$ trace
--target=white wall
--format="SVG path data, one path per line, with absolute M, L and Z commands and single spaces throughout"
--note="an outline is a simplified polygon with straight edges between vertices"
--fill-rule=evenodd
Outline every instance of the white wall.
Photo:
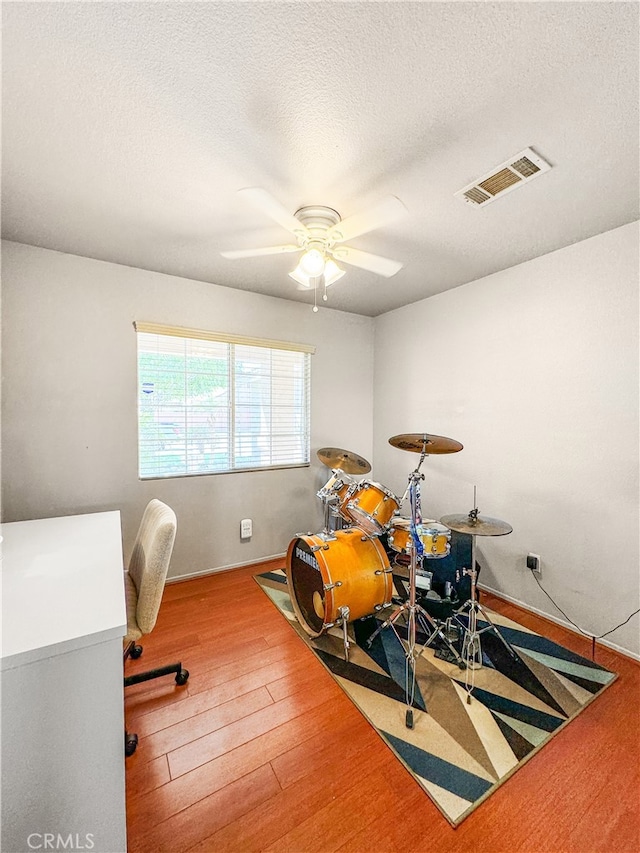
M 180 527 L 170 574 L 181 575 L 244 563 L 283 552 L 296 531 L 321 528 L 320 504 L 314 494 L 330 473 L 314 456 L 321 445 L 345 446 L 374 462 L 372 477 L 401 495 L 418 456 L 390 447 L 389 436 L 424 431 L 453 437 L 466 445 L 462 453 L 426 459 L 423 493 L 424 514 L 436 517 L 470 510 L 476 484 L 481 514 L 506 520 L 515 528 L 509 536 L 479 541 L 483 584 L 563 622 L 523 564 L 529 550 L 542 555 L 542 584 L 572 619 L 596 635 L 612 627 L 638 607 L 638 229 L 632 224 L 383 316 L 371 319 L 324 309 L 317 314 L 296 303 L 10 243 L 3 243 L 2 461 L 3 521 L 121 508 L 127 556 L 146 500 L 158 495 L 177 509 Z M 307 342 L 318 347 L 312 359 L 312 468 L 140 482 L 137 478 L 136 370 L 135 319 Z M 638 616 L 607 641 L 638 655 Z M 239 518 L 253 517 L 255 534 L 250 543 L 239 542 Z M 375 375 L 372 369 L 375 325 Z
M 538 588 L 524 561 L 528 551 L 542 556 L 542 584 L 565 612 L 585 630 L 598 635 L 618 624 L 639 606 L 638 430 L 638 227 L 634 223 L 379 317 L 375 329 L 374 455 L 379 479 L 401 495 L 419 456 L 393 448 L 387 440 L 397 434 L 427 431 L 461 440 L 464 450 L 451 456 L 431 456 L 424 462 L 423 516 L 467 513 L 473 506 L 473 486 L 477 485 L 480 514 L 508 521 L 515 529 L 509 536 L 478 539 L 482 584 L 563 622 L 563 618 Z M 640 650 L 638 615 L 608 638 L 609 642 L 637 655 Z
M 239 564 L 282 553 L 296 532 L 321 528 L 321 507 L 315 493 L 331 474 L 315 457 L 319 446 L 344 446 L 370 459 L 372 455 L 373 320 L 324 308 L 314 314 L 309 306 L 212 285 L 3 241 L 2 346 L 3 522 L 121 508 L 127 558 L 145 505 L 152 496 L 167 501 L 177 512 L 179 527 L 170 575 L 184 575 Z M 311 467 L 148 481 L 137 478 L 136 345 L 134 319 L 312 344 L 318 348 L 312 358 Z M 251 542 L 239 541 L 239 520 L 244 517 L 254 518 L 254 533 Z

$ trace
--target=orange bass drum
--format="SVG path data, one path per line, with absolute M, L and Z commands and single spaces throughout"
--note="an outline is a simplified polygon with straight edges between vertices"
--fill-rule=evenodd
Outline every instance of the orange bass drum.
M 286 570 L 289 590 L 295 615 L 303 628 L 311 637 L 317 637 L 341 619 L 343 606 L 349 608 L 348 621 L 362 618 L 390 605 L 392 593 L 392 571 L 384 549 L 377 539 L 369 539 L 363 530 L 353 527 L 334 532 L 335 539 L 327 541 L 318 535 L 303 535 L 292 540 L 288 549 Z

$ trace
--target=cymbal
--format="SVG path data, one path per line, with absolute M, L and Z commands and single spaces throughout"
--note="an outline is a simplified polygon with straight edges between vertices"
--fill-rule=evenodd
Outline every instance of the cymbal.
M 393 446 L 400 449 L 414 452 L 430 454 L 441 454 L 458 452 L 463 449 L 463 445 L 459 442 L 453 439 L 441 436 L 423 433 L 419 434 L 403 434 L 395 436 L 389 439 L 389 443 Z
M 370 463 L 360 456 L 349 451 L 338 448 L 328 447 L 318 449 L 317 454 L 320 461 L 331 469 L 338 468 L 348 474 L 365 474 L 371 471 L 371 467 Z
M 451 529 L 459 532 L 473 535 L 488 536 L 496 536 L 509 534 L 513 530 L 512 526 L 505 522 L 497 519 L 479 516 L 474 518 L 472 514 L 459 514 L 445 516 L 440 519 L 440 522 Z

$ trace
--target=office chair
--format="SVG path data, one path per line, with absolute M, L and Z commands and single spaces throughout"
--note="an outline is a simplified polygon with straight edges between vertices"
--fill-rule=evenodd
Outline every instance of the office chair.
M 127 611 L 127 633 L 124 639 L 123 663 L 129 657 L 136 659 L 141 656 L 143 649 L 136 641 L 151 632 L 155 625 L 163 594 L 165 583 L 176 534 L 177 523 L 174 511 L 160 500 L 152 499 L 146 507 L 135 542 L 128 569 L 124 573 Z M 123 678 L 125 687 L 169 674 L 175 673 L 175 680 L 178 685 L 185 685 L 189 676 L 188 671 L 178 662 Z M 125 755 L 132 755 L 138 745 L 137 734 L 125 732 Z

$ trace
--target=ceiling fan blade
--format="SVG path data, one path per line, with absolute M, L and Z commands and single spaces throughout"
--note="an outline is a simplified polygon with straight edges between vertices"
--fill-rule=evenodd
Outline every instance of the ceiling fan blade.
M 329 239 L 338 242 L 348 240 L 387 224 L 407 214 L 407 209 L 400 199 L 395 196 L 387 196 L 376 205 L 363 213 L 353 215 L 341 221 L 331 228 L 328 233 Z
M 238 193 L 251 204 L 260 210 L 287 230 L 297 236 L 306 236 L 308 233 L 307 228 L 294 216 L 276 199 L 268 192 L 262 188 L 254 187 L 240 189 Z
M 237 259 L 278 254 L 301 251 L 300 247 L 292 244 L 284 245 L 260 248 L 239 250 L 224 251 L 220 253 L 223 257 L 230 259 Z
M 333 249 L 332 254 L 336 260 L 355 266 L 386 277 L 390 277 L 394 275 L 403 267 L 403 263 L 346 246 L 340 246 Z

